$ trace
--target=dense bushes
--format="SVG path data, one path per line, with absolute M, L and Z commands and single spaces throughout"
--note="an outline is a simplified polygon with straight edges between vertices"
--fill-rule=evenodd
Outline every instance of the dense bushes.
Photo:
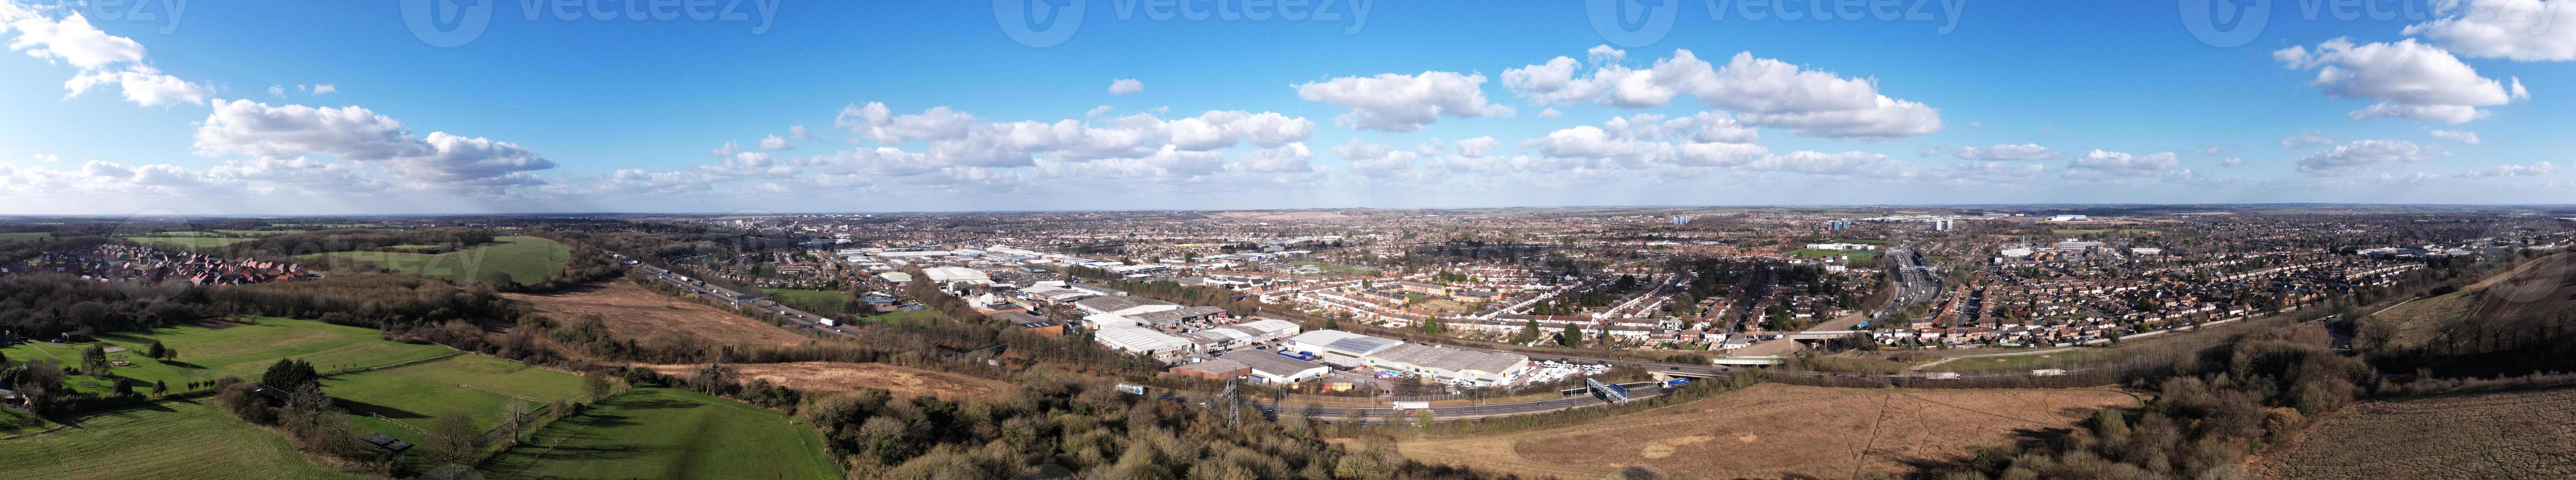
M 2341 409 L 2379 381 L 2375 371 L 2357 359 L 2338 354 L 2331 347 L 2331 336 L 2320 326 L 2299 326 L 2243 335 L 2230 344 L 2178 361 L 2169 375 L 2157 380 L 2140 380 L 2137 387 L 2158 393 L 2137 412 L 2106 411 L 2083 428 L 2011 447 L 1983 450 L 1950 471 L 1946 478 L 2056 479 L 2117 478 L 2242 478 L 2244 457 L 2295 432 L 2322 415 Z

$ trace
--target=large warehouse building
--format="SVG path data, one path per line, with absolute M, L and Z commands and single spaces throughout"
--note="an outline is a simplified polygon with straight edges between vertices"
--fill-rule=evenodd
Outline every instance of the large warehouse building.
M 1193 351 L 1196 345 L 1188 340 L 1162 333 L 1148 328 L 1132 327 L 1123 327 L 1100 330 L 1095 334 L 1095 341 L 1104 345 L 1124 351 L 1164 359 Z
M 1370 336 L 1337 330 L 1320 330 L 1293 336 L 1283 349 L 1315 355 L 1321 358 L 1324 363 L 1354 368 L 1367 365 L 1363 358 L 1403 344 L 1401 341 Z
M 1470 382 L 1485 385 L 1511 383 L 1532 367 L 1526 355 L 1442 347 L 1420 344 L 1400 344 L 1363 358 L 1368 365 L 1382 371 L 1405 373 L 1442 380 Z

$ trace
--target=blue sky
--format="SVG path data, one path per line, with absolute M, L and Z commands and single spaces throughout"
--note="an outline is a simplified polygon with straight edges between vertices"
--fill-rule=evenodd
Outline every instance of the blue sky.
M 1059 43 L 1012 36 L 997 19 L 1025 3 L 714 1 L 710 18 L 651 19 L 649 2 L 486 0 L 489 24 L 466 34 L 411 28 L 406 2 L 186 2 L 175 17 L 167 0 L 112 5 L 0 0 L 0 133 L 0 214 L 227 214 L 620 211 L 732 212 L 1601 205 L 2108 202 L 2311 202 L 2564 203 L 2571 199 L 2568 81 L 2576 54 L 2576 0 L 2486 0 L 2349 3 L 2394 13 L 2343 21 L 2321 0 L 2255 0 L 2269 15 L 2240 46 L 2194 34 L 2185 17 L 2205 2 L 1890 2 L 1927 19 L 1840 18 L 1747 20 L 1744 0 L 1627 3 L 1631 12 L 1670 8 L 1671 26 L 1634 33 L 1596 29 L 1586 2 L 1320 2 L 1341 19 L 1155 19 L 1152 1 L 1040 0 L 1040 8 L 1081 19 Z M 1275 2 L 1203 1 L 1169 4 L 1233 10 Z M 557 17 L 556 6 L 611 12 L 609 19 Z

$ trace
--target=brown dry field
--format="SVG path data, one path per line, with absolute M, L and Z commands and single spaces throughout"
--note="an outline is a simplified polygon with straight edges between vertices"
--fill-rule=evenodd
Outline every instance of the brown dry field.
M 796 362 L 773 364 L 727 364 L 738 373 L 743 384 L 757 379 L 796 390 L 812 392 L 845 392 L 864 387 L 891 391 L 897 399 L 926 394 L 945 399 L 953 399 L 988 395 L 993 392 L 1016 387 L 1004 382 L 961 375 L 874 363 Z M 645 367 L 667 375 L 684 375 L 704 365 L 700 364 L 680 364 L 676 365 L 645 365 Z
M 667 297 L 622 280 L 613 280 L 557 292 L 541 294 L 503 294 L 507 298 L 532 304 L 541 312 L 559 319 L 570 319 L 582 314 L 597 313 L 619 338 L 647 339 L 661 333 L 684 332 L 700 340 L 728 342 L 738 345 L 795 345 L 807 343 L 810 339 L 770 324 L 703 304 Z
M 2305 431 L 2296 443 L 2253 462 L 2262 477 L 2286 479 L 2380 478 L 2385 479 L 2576 479 L 2576 388 L 2549 389 L 2459 394 L 2358 404 Z
M 1915 390 L 1835 388 L 1764 384 L 1697 402 L 1567 426 L 1475 436 L 1401 440 L 1399 446 L 1404 456 L 1425 462 L 1470 465 L 1482 470 L 1565 478 L 1601 478 L 1627 466 L 1641 466 L 1680 479 L 1727 478 L 1851 478 L 1863 472 L 1909 472 L 1909 461 L 1948 461 L 1968 454 L 1973 446 L 2006 444 L 2021 430 L 2065 429 L 2101 408 L 2137 405 L 2134 395 L 2110 389 L 2010 390 Z

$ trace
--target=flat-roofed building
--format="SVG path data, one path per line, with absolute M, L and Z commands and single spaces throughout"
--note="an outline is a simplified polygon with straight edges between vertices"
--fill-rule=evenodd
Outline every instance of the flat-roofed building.
M 1274 353 L 1254 350 L 1255 351 L 1239 351 L 1220 356 L 1217 360 L 1238 362 L 1251 368 L 1250 377 L 1266 383 L 1275 383 L 1279 384 L 1292 383 L 1322 376 L 1330 372 L 1330 368 L 1324 365 L 1279 355 Z
M 1123 315 L 1144 325 L 1162 327 L 1174 325 L 1184 321 L 1197 320 L 1224 315 L 1228 312 L 1224 309 L 1217 307 L 1199 306 L 1153 311 Z
M 1183 307 L 1172 303 L 1132 296 L 1113 295 L 1085 299 L 1073 302 L 1077 308 L 1088 313 L 1098 315 L 1131 315 L 1157 311 L 1178 309 Z
M 1400 344 L 1363 357 L 1368 366 L 1384 371 L 1406 373 L 1442 380 L 1463 381 L 1486 385 L 1509 383 L 1531 367 L 1526 355 L 1415 344 Z
M 1287 337 L 1297 333 L 1301 329 L 1296 323 L 1273 319 L 1265 319 L 1241 324 L 1218 327 L 1182 334 L 1181 336 L 1198 344 L 1202 350 L 1215 350 L 1232 348 L 1241 345 Z
M 1121 327 L 1101 330 L 1095 334 L 1095 341 L 1109 347 L 1132 353 L 1165 359 L 1195 350 L 1195 344 L 1187 340 L 1150 329 L 1134 327 Z
M 1316 355 L 1329 364 L 1357 367 L 1365 365 L 1364 357 L 1401 345 L 1401 341 L 1370 336 L 1337 330 L 1318 330 L 1293 336 L 1283 349 Z

